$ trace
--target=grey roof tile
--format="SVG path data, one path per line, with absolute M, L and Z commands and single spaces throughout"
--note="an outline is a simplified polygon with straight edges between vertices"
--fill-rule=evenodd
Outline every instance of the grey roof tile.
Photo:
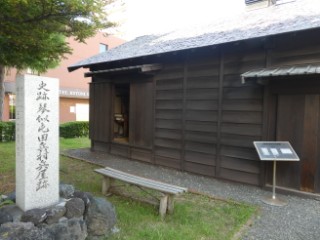
M 165 53 L 182 50 L 222 44 L 225 43 L 254 38 L 315 28 L 320 28 L 320 0 L 296 0 L 296 2 L 289 3 L 281 5 L 276 5 L 266 8 L 243 13 L 229 18 L 220 20 L 205 26 L 193 27 L 156 35 L 148 35 L 139 37 L 106 52 L 102 53 L 81 61 L 69 67 L 69 71 L 82 67 L 88 66 L 99 63 L 115 61 Z
M 282 76 L 286 76 L 290 75 L 294 76 L 299 75 L 304 75 L 309 74 L 311 75 L 320 74 L 320 68 L 319 64 L 302 64 L 298 65 L 284 66 L 278 67 L 274 67 L 264 68 L 254 69 L 241 74 L 242 80 L 244 83 L 246 79 L 253 78 L 277 77 Z

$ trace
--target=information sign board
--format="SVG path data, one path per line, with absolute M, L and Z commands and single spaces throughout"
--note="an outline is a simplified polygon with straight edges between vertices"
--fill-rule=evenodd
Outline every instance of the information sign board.
M 300 160 L 298 156 L 294 150 L 289 142 L 285 141 L 254 141 L 254 145 L 258 153 L 260 160 L 269 161 L 298 161 Z

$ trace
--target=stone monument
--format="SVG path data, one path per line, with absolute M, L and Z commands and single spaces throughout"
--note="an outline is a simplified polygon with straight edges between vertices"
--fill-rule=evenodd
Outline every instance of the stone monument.
M 16 85 L 16 204 L 24 211 L 36 208 L 48 207 L 59 202 L 59 93 L 59 79 L 30 75 L 17 76 Z

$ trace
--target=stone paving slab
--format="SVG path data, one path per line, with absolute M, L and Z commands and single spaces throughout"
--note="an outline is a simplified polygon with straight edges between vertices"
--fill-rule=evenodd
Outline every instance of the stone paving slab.
M 264 204 L 260 199 L 265 196 L 271 196 L 271 192 L 262 189 L 254 186 L 247 185 L 225 181 L 215 179 L 184 172 L 182 172 L 167 168 L 130 160 L 125 158 L 100 152 L 92 152 L 88 149 L 69 150 L 69 151 L 62 153 L 68 156 L 100 165 L 114 168 L 145 177 L 189 188 L 198 192 L 202 192 L 218 198 L 230 199 L 257 205 L 261 208 L 261 212 L 255 220 L 253 224 L 247 231 L 241 239 L 248 240 L 320 240 L 320 204 L 319 197 L 311 198 L 306 198 L 290 195 L 284 195 L 278 194 L 276 195 L 288 201 L 288 205 L 283 207 L 277 207 Z

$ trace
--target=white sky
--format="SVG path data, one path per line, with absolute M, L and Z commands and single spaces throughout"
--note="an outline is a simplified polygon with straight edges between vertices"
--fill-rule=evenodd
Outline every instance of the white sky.
M 119 22 L 123 22 L 121 27 L 119 28 L 120 36 L 128 40 L 143 35 L 160 32 L 165 32 L 174 29 L 184 27 L 191 25 L 201 24 L 212 21 L 214 18 L 223 17 L 242 11 L 245 7 L 244 0 L 166 0 L 122 0 L 125 4 L 123 10 L 114 15 L 114 19 Z

